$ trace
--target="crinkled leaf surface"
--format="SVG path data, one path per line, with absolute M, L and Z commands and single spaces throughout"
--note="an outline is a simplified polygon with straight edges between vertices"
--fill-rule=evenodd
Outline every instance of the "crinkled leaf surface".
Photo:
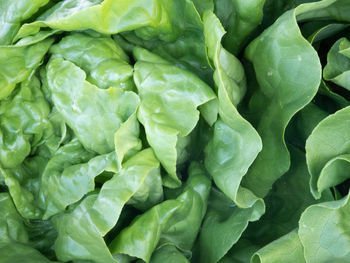
M 141 102 L 138 112 L 138 118 L 145 128 L 147 139 L 149 143 L 154 150 L 157 157 L 160 161 L 169 175 L 164 178 L 164 184 L 171 187 L 178 186 L 180 182 L 176 174 L 176 167 L 177 155 L 176 146 L 178 139 L 178 135 L 182 137 L 187 135 L 193 130 L 199 119 L 199 113 L 197 107 L 215 98 L 214 92 L 201 80 L 193 74 L 175 66 L 165 63 L 157 63 L 140 60 L 135 65 L 134 81 L 137 87 Z
M 54 105 L 66 121 L 76 134 L 79 139 L 86 148 L 101 154 L 113 151 L 114 147 L 114 135 L 122 123 L 126 121 L 136 110 L 139 103 L 139 99 L 137 95 L 129 90 L 125 92 L 120 89 L 115 87 L 111 87 L 107 89 L 101 89 L 85 80 L 86 76 L 85 72 L 71 62 L 58 58 L 53 58 L 47 66 L 48 83 Z M 96 139 L 91 140 L 92 137 Z

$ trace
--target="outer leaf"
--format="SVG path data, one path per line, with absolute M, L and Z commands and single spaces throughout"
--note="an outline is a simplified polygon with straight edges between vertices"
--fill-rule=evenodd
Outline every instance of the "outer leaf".
M 223 39 L 223 45 L 227 50 L 236 55 L 240 52 L 243 46 L 253 32 L 258 26 L 261 22 L 263 17 L 263 8 L 266 0 L 255 0 L 251 1 L 241 0 L 215 0 L 215 13 L 218 17 L 227 31 L 227 35 Z
M 296 262 L 301 263 L 306 263 L 303 252 L 303 247 L 300 241 L 296 230 L 291 232 L 269 244 L 255 253 L 251 260 L 251 263 L 278 263 L 282 260 L 286 263 L 292 263 Z
M 138 118 L 145 128 L 147 139 L 154 150 L 157 157 L 170 175 L 163 179 L 164 185 L 172 187 L 179 186 L 180 182 L 176 174 L 176 168 L 177 154 L 176 147 L 178 136 L 187 136 L 195 127 L 199 119 L 199 113 L 197 107 L 215 98 L 215 95 L 207 85 L 193 74 L 177 67 L 168 64 L 143 61 L 138 61 L 135 65 L 135 71 L 134 78 L 141 100 L 141 104 L 138 113 Z
M 58 238 L 55 244 L 55 248 L 57 256 L 61 261 L 76 260 L 89 260 L 100 263 L 115 262 L 107 247 L 103 238 L 112 228 L 117 222 L 122 209 L 125 204 L 140 188 L 148 176 L 156 170 L 159 174 L 159 164 L 150 148 L 138 153 L 124 163 L 123 168 L 111 179 L 104 184 L 98 194 L 92 194 L 83 199 L 80 204 L 63 214 L 55 216 L 52 220 L 58 232 Z
M 64 139 L 66 135 L 65 127 L 62 123 L 61 119 L 54 113 L 50 112 L 50 108 L 40 89 L 40 84 L 37 78 L 33 77 L 30 82 L 23 82 L 21 87 L 15 95 L 7 100 L 2 101 L 0 105 L 0 137 L 2 142 L 0 145 L 0 161 L 1 165 L 0 169 L 5 180 L 5 182 L 17 208 L 21 215 L 27 218 L 40 218 L 41 212 L 38 206 L 38 193 L 40 186 L 40 177 L 51 153 L 55 152 Z M 56 130 L 57 126 L 61 128 Z
M 212 189 L 209 200 L 208 209 L 201 231 L 199 239 L 199 248 L 200 254 L 199 261 L 204 263 L 208 262 L 209 263 L 218 262 L 239 239 L 246 228 L 249 222 L 258 220 L 265 209 L 264 203 L 258 201 L 254 207 L 242 209 L 238 207 L 222 193 L 215 189 Z
M 47 4 L 50 0 L 24 0 L 19 3 L 15 1 L 9 0 L 4 0 L 0 2 L 0 11 L 1 9 L 0 18 L 0 29 L 1 27 L 0 36 L 0 45 L 8 45 L 12 43 L 12 41 L 20 27 L 21 22 L 31 17 L 35 13 L 37 12 L 39 8 Z
M 161 263 L 165 262 L 170 263 L 188 263 L 189 261 L 175 246 L 169 245 L 165 245 L 154 251 L 150 260 L 150 263 Z
M 53 263 L 55 262 L 49 260 L 32 247 L 24 245 L 21 243 L 17 243 L 11 242 L 13 243 L 3 245 L 2 247 L 0 244 L 0 253 L 2 256 L 0 259 L 0 263 L 26 262 L 27 263 Z
M 189 177 L 182 193 L 176 200 L 168 200 L 154 207 L 133 221 L 130 226 L 122 230 L 121 232 L 110 245 L 111 250 L 113 254 L 126 254 L 130 256 L 140 258 L 148 263 L 154 250 L 157 246 L 162 246 L 162 244 L 172 244 L 185 251 L 190 250 L 196 238 L 203 218 L 206 210 L 206 204 L 210 189 L 210 180 L 198 164 L 191 164 L 189 172 Z
M 41 27 L 48 27 L 66 31 L 91 29 L 104 34 L 115 34 L 134 30 L 133 32 L 129 32 L 125 35 L 129 42 L 145 47 L 173 62 L 197 74 L 203 79 L 210 81 L 209 77 L 212 73 L 205 55 L 205 48 L 200 17 L 193 3 L 188 0 L 134 0 L 126 2 L 123 0 L 66 0 L 57 4 L 43 15 L 37 21 L 23 26 L 16 37 L 17 39 L 34 34 L 39 31 Z M 85 19 L 85 17 L 90 17 L 90 19 Z
M 106 90 L 96 87 L 85 80 L 85 73 L 71 62 L 63 60 L 60 58 L 53 58 L 47 66 L 48 82 L 54 104 L 67 123 L 73 130 L 79 139 L 86 148 L 97 152 L 101 154 L 110 152 L 114 150 L 114 135 L 122 123 L 126 121 L 136 110 L 139 103 L 139 98 L 134 92 L 123 92 L 121 89 L 112 87 Z
M 132 77 L 133 73 L 133 68 L 128 64 L 129 58 L 124 52 L 111 38 L 99 36 L 90 36 L 86 34 L 76 33 L 63 38 L 58 44 L 51 47 L 50 52 L 56 55 L 72 62 L 86 72 L 88 81 L 100 88 L 118 87 L 129 90 L 134 88 Z
M 350 42 L 345 38 L 341 38 L 333 45 L 329 52 L 327 56 L 327 64 L 324 69 L 323 75 L 325 80 L 329 80 L 349 90 L 350 88 Z
M 247 189 L 240 187 L 242 178 L 258 153 L 261 149 L 261 141 L 259 136 L 251 125 L 241 117 L 234 105 L 238 104 L 245 92 L 245 81 L 243 68 L 238 60 L 221 46 L 221 39 L 225 32 L 216 16 L 212 12 L 208 11 L 203 14 L 205 34 L 209 57 L 215 67 L 214 80 L 218 89 L 219 109 L 219 118 L 214 127 L 214 136 L 207 146 L 206 151 L 205 165 L 212 176 L 216 184 L 235 204 L 228 201 L 221 193 L 213 191 L 211 199 L 212 203 L 206 216 L 200 237 L 199 248 L 201 262 L 218 262 L 238 240 L 250 221 L 256 221 L 264 212 L 264 202 L 257 198 Z M 211 243 L 213 238 L 216 240 L 215 244 Z M 247 208 L 241 210 L 237 206 Z
M 44 56 L 48 50 L 51 45 L 53 41 L 52 39 L 45 39 L 45 40 L 38 42 L 38 40 L 27 43 L 20 44 L 9 46 L 0 46 L 0 99 L 7 98 L 15 88 L 17 84 L 25 80 L 33 73 L 35 69 L 41 62 Z
M 1 193 L 0 196 L 0 230 L 1 234 L 0 239 L 0 262 L 3 263 L 24 262 L 33 263 L 50 263 L 51 261 L 46 258 L 33 248 L 29 246 L 28 234 L 24 223 L 22 217 L 18 213 L 8 193 Z
M 46 219 L 53 215 L 63 211 L 68 206 L 80 200 L 87 193 L 94 190 L 95 185 L 94 178 L 104 171 L 117 171 L 117 163 L 116 156 L 114 152 L 92 158 L 94 155 L 86 151 L 77 140 L 73 140 L 71 143 L 67 144 L 60 148 L 46 166 L 41 178 L 40 200 L 39 203 L 41 207 L 45 212 L 42 218 Z
M 338 184 L 349 178 L 348 172 L 346 172 L 350 164 L 349 156 L 350 152 L 349 139 L 350 135 L 347 123 L 350 115 L 350 107 L 347 107 L 326 118 L 318 124 L 306 142 L 306 155 L 308 167 L 311 176 L 310 181 L 310 185 L 311 191 L 315 198 L 320 198 L 323 191 L 328 188 Z
M 207 146 L 205 164 L 218 187 L 239 206 L 244 208 L 253 206 L 258 199 L 247 189 L 240 188 L 240 183 L 243 177 L 261 149 L 261 141 L 259 136 L 252 126 L 243 118 L 240 115 L 234 105 L 237 105 L 244 93 L 245 83 L 244 71 L 242 66 L 238 60 L 224 49 L 222 47 L 220 43 L 221 39 L 224 34 L 224 30 L 219 21 L 212 12 L 206 11 L 203 16 L 206 40 L 208 50 L 208 54 L 215 67 L 214 78 L 215 83 L 218 89 L 219 109 L 219 114 L 220 118 L 216 123 L 214 129 L 214 136 Z
M 348 231 L 349 227 L 350 207 L 349 196 L 349 194 L 341 200 L 323 203 L 311 206 L 305 210 L 300 219 L 298 232 L 301 242 L 304 247 L 304 255 L 307 263 L 324 263 L 328 262 L 341 263 L 350 263 L 350 236 Z
M 266 196 L 275 180 L 288 170 L 290 163 L 289 154 L 284 141 L 285 128 L 293 115 L 311 101 L 312 97 L 316 94 L 321 78 L 321 66 L 317 54 L 310 44 L 302 37 L 295 18 L 296 9 L 285 13 L 270 27 L 249 45 L 246 51 L 247 58 L 253 63 L 259 85 L 259 89 L 254 92 L 249 103 L 251 113 L 255 115 L 257 131 L 261 135 L 264 147 L 251 167 L 244 179 L 243 184 L 259 196 Z
M 50 112 L 50 108 L 40 89 L 40 83 L 38 79 L 34 77 L 31 81 L 23 82 L 20 89 L 16 95 L 0 102 L 0 142 L 0 163 L 3 168 L 14 168 L 23 162 L 24 159 L 30 154 L 33 149 L 41 140 L 46 139 L 53 133 L 53 128 L 48 121 L 48 116 Z M 45 133 L 49 133 L 48 137 Z

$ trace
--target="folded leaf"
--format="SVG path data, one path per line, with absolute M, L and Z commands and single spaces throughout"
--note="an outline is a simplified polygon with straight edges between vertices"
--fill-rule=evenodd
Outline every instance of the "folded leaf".
M 3 0 L 0 4 L 0 11 L 1 9 L 0 17 L 0 29 L 1 27 L 0 36 L 0 45 L 7 45 L 11 44 L 15 36 L 21 25 L 22 21 L 23 21 L 29 18 L 38 11 L 39 8 L 47 4 L 50 0 L 25 0 L 20 3 L 10 0 Z
M 245 91 L 245 79 L 243 67 L 238 60 L 221 46 L 221 39 L 225 32 L 216 16 L 211 11 L 206 11 L 203 16 L 207 48 L 209 57 L 215 67 L 214 80 L 218 90 L 219 110 L 219 120 L 215 123 L 214 130 L 214 134 L 205 151 L 206 152 L 205 165 L 218 187 L 240 207 L 246 208 L 251 207 L 257 202 L 263 202 L 259 200 L 247 189 L 240 187 L 240 183 L 243 177 L 261 149 L 261 141 L 259 136 L 255 130 L 238 112 L 234 105 L 238 104 L 243 96 Z
M 265 247 L 261 249 L 255 253 L 251 260 L 252 263 L 277 263 L 282 261 L 286 263 L 293 263 L 295 262 L 306 263 L 303 251 L 303 247 L 300 241 L 296 230 L 295 230 L 276 240 L 271 243 Z
M 327 64 L 324 69 L 323 74 L 325 80 L 328 80 L 349 90 L 350 88 L 350 42 L 345 38 L 341 38 L 333 45 L 329 52 L 327 56 Z
M 68 206 L 80 200 L 87 193 L 94 190 L 95 186 L 94 179 L 100 174 L 105 171 L 116 172 L 118 168 L 116 156 L 114 152 L 107 154 L 94 157 L 92 153 L 87 152 L 77 140 L 74 140 L 60 148 L 47 164 L 41 178 L 40 199 L 39 204 L 44 211 L 43 219 L 46 219 L 53 215 L 63 211 Z
M 43 263 L 48 263 L 53 262 L 46 258 L 38 251 L 30 246 L 29 239 L 27 231 L 24 220 L 22 218 L 18 213 L 8 193 L 1 193 L 0 196 L 0 230 L 1 234 L 0 239 L 0 262 L 3 263 L 21 262 L 36 263 L 34 262 Z
M 308 167 L 311 176 L 310 181 L 310 189 L 315 198 L 320 198 L 323 191 L 344 181 L 349 177 L 348 173 L 346 172 L 350 164 L 350 160 L 349 135 L 347 121 L 350 115 L 350 107 L 347 107 L 329 116 L 320 122 L 313 131 L 307 140 L 306 145 L 306 155 Z
M 321 78 L 321 65 L 317 54 L 310 44 L 301 35 L 296 19 L 297 8 L 285 13 L 270 27 L 261 34 L 258 38 L 251 42 L 246 50 L 246 57 L 253 63 L 259 87 L 252 95 L 249 104 L 250 114 L 254 115 L 254 124 L 262 138 L 263 148 L 243 180 L 243 185 L 262 197 L 266 196 L 273 183 L 288 170 L 290 165 L 289 154 L 284 141 L 284 134 L 286 126 L 294 114 L 310 102 L 317 91 Z
M 35 69 L 39 66 L 44 56 L 53 42 L 53 39 L 48 38 L 41 41 L 36 40 L 32 42 L 20 44 L 9 46 L 0 46 L 0 84 L 1 88 L 0 93 L 0 100 L 5 98 L 9 96 L 15 88 L 17 84 L 30 78 L 30 75 L 34 73 Z
M 53 102 L 58 111 L 64 118 L 67 123 L 73 130 L 80 141 L 86 148 L 101 154 L 108 153 L 114 150 L 114 135 L 122 123 L 126 121 L 137 109 L 139 102 L 138 96 L 134 93 L 129 91 L 125 92 L 118 88 L 112 87 L 108 89 L 100 89 L 94 85 L 85 80 L 86 74 L 81 69 L 70 62 L 59 58 L 53 58 L 47 66 L 48 85 L 51 93 Z
M 141 101 L 140 107 L 138 111 L 138 118 L 145 128 L 148 143 L 154 150 L 157 157 L 160 161 L 169 175 L 163 179 L 164 184 L 169 187 L 179 186 L 180 182 L 176 174 L 176 170 L 177 154 L 176 147 L 179 136 L 183 137 L 188 135 L 195 127 L 199 119 L 199 113 L 197 107 L 215 98 L 215 94 L 206 84 L 193 74 L 180 68 L 169 64 L 149 62 L 140 60 L 135 65 L 134 79 Z
M 86 72 L 88 81 L 100 88 L 106 89 L 112 86 L 128 90 L 132 90 L 134 86 L 132 78 L 133 72 L 133 68 L 128 64 L 129 58 L 124 52 L 111 38 L 99 36 L 98 37 L 80 33 L 75 33 L 64 38 L 57 44 L 51 47 L 50 52 L 55 55 L 64 59 L 72 62 Z
M 221 192 L 213 188 L 208 201 L 208 211 L 204 220 L 199 239 L 199 262 L 209 263 L 218 262 L 239 239 L 244 231 L 247 227 L 249 222 L 258 220 L 265 210 L 264 202 L 257 202 L 255 206 L 248 208 L 240 208 Z
M 228 34 L 223 38 L 223 46 L 229 51 L 236 56 L 240 52 L 248 39 L 261 22 L 263 17 L 263 8 L 266 0 L 255 0 L 251 1 L 239 0 L 215 0 L 215 13 L 222 23 L 224 27 Z
M 190 250 L 196 238 L 203 218 L 206 210 L 206 206 L 210 188 L 210 181 L 201 167 L 194 162 L 189 169 L 189 177 L 184 188 L 182 193 L 174 200 L 168 200 L 154 207 L 133 221 L 130 226 L 122 230 L 113 242 L 109 245 L 113 255 L 122 254 L 126 254 L 132 257 L 137 257 L 149 263 L 152 254 L 155 249 L 164 245 L 172 244 L 182 250 L 186 251 Z
M 151 149 L 147 149 L 138 153 L 123 164 L 123 168 L 110 179 L 104 183 L 99 193 L 93 193 L 84 198 L 81 203 L 73 207 L 66 212 L 53 217 L 52 220 L 58 232 L 58 237 L 55 244 L 56 255 L 61 261 L 78 260 L 89 260 L 100 263 L 115 262 L 103 238 L 112 228 L 117 222 L 123 207 L 128 200 L 138 191 L 148 176 L 155 172 L 160 173 L 159 168 L 159 163 L 155 158 Z

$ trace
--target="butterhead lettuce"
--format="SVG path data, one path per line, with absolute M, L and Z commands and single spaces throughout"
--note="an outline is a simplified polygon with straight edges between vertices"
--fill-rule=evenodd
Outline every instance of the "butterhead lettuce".
M 154 263 L 289 263 L 350 263 L 350 183 L 350 40 L 349 36 L 350 4 L 347 0 L 130 0 L 1 0 L 0 5 L 0 263 L 34 262 L 113 263 L 149 262 Z

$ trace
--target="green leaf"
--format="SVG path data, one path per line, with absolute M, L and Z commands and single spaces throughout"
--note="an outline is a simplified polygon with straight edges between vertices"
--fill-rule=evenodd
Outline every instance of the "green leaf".
M 287 124 L 295 113 L 308 104 L 316 93 L 321 80 L 321 66 L 317 53 L 307 41 L 302 37 L 295 17 L 297 8 L 285 13 L 270 27 L 251 43 L 246 50 L 246 57 L 253 63 L 259 87 L 253 94 L 249 102 L 249 113 L 254 120 L 254 124 L 262 139 L 263 148 L 243 180 L 243 185 L 259 196 L 266 196 L 273 183 L 288 170 L 290 165 L 289 154 L 284 141 L 284 135 Z
M 0 239 L 0 262 L 3 263 L 21 262 L 36 263 L 34 262 L 43 263 L 48 263 L 52 262 L 39 253 L 40 252 L 30 246 L 29 239 L 26 227 L 24 221 L 17 211 L 8 193 L 1 193 L 0 196 L 0 230 L 1 234 Z
M 338 85 L 339 85 L 349 90 L 350 88 L 350 42 L 345 38 L 341 38 L 333 45 L 329 52 L 327 56 L 327 64 L 324 69 L 323 74 L 325 80 L 331 81 Z
M 255 0 L 251 1 L 241 0 L 215 0 L 215 13 L 222 23 L 224 28 L 227 30 L 227 34 L 223 39 L 223 45 L 227 50 L 236 55 L 241 51 L 243 46 L 244 46 L 251 35 L 261 22 L 263 17 L 263 8 L 266 0 Z
M 176 148 L 178 137 L 183 137 L 188 135 L 195 127 L 199 119 L 199 113 L 197 107 L 215 98 L 214 92 L 202 81 L 192 73 L 172 65 L 168 64 L 151 62 L 139 60 L 135 65 L 134 81 L 137 87 L 141 102 L 138 112 L 138 118 L 145 128 L 148 143 L 154 150 L 157 157 L 160 161 L 169 175 L 163 178 L 164 185 L 171 187 L 179 186 L 180 182 L 176 174 L 177 153 Z
M 204 11 L 209 10 L 213 11 L 214 9 L 214 1 L 212 0 L 192 0 L 199 14 L 203 14 Z
M 0 29 L 1 27 L 0 36 L 0 45 L 7 45 L 11 44 L 23 21 L 29 19 L 32 15 L 36 13 L 40 7 L 45 6 L 50 0 L 25 0 L 20 3 L 10 0 L 3 0 L 0 4 Z
M 49 38 L 41 41 L 37 41 L 9 46 L 0 46 L 0 84 L 1 88 L 0 93 L 0 100 L 5 98 L 9 96 L 15 88 L 17 84 L 30 78 L 31 74 L 33 74 L 41 62 L 44 56 L 53 42 L 53 39 Z
M 306 263 L 303 251 L 303 247 L 300 241 L 296 230 L 295 230 L 276 240 L 266 246 L 255 253 L 251 260 L 251 263 L 278 263 L 282 260 L 286 263 L 293 263 L 295 262 Z
M 94 85 L 85 80 L 86 74 L 81 69 L 70 62 L 59 58 L 52 58 L 47 66 L 47 71 L 48 83 L 54 104 L 58 111 L 64 118 L 67 123 L 73 130 L 80 141 L 86 148 L 101 154 L 108 153 L 114 150 L 114 135 L 122 123 L 126 121 L 137 109 L 139 102 L 139 98 L 135 93 L 128 91 L 125 92 L 118 88 L 113 87 L 106 89 L 100 89 Z M 69 90 L 65 87 L 71 87 Z
M 307 263 L 324 263 L 328 262 L 341 263 L 350 263 L 350 236 L 347 230 L 349 229 L 349 223 L 348 219 L 350 215 L 350 204 L 349 199 L 350 195 L 349 194 L 341 200 L 317 204 L 309 207 L 305 211 L 302 215 L 299 222 L 299 229 L 298 233 L 301 242 L 304 247 L 304 255 Z
M 118 170 L 116 160 L 116 156 L 114 152 L 94 157 L 92 153 L 87 152 L 77 140 L 74 140 L 60 148 L 47 164 L 41 178 L 40 199 L 39 204 L 44 211 L 43 219 L 46 219 L 55 214 L 64 211 L 66 207 L 80 200 L 87 193 L 94 190 L 95 186 L 94 179 L 100 174 L 105 171 L 114 172 Z
M 203 218 L 206 210 L 206 206 L 211 184 L 209 179 L 199 164 L 193 162 L 189 169 L 189 177 L 184 188 L 182 193 L 174 200 L 169 200 L 165 201 L 138 217 L 113 240 L 109 247 L 114 255 L 121 254 L 126 254 L 130 256 L 140 258 L 148 263 L 153 252 L 157 247 L 161 247 L 166 244 L 172 244 L 182 250 L 186 251 L 190 250 L 197 236 Z
M 134 84 L 132 79 L 133 69 L 128 63 L 129 59 L 122 49 L 110 38 L 101 36 L 90 36 L 86 34 L 79 33 L 75 33 L 64 38 L 57 44 L 51 47 L 50 52 L 51 53 L 66 60 L 70 61 L 85 71 L 87 75 L 87 80 L 100 88 L 106 89 L 112 86 L 121 88 L 126 90 L 130 90 L 134 89 Z
M 349 137 L 347 121 L 350 114 L 350 107 L 347 107 L 329 116 L 322 121 L 316 126 L 306 143 L 306 155 L 308 167 L 311 176 L 310 181 L 310 189 L 315 198 L 320 198 L 323 191 L 344 181 L 349 177 L 348 173 L 346 172 L 349 166 L 350 156 L 348 138 Z
M 187 0 L 172 0 L 168 1 L 160 0 L 147 0 L 127 2 L 123 0 L 67 0 L 57 4 L 40 17 L 35 22 L 23 25 L 16 37 L 18 39 L 37 33 L 41 27 L 47 27 L 67 31 L 92 29 L 103 34 L 114 34 L 125 32 L 124 36 L 130 42 L 146 48 L 160 55 L 170 61 L 195 73 L 205 80 L 209 82 L 212 73 L 205 54 L 205 49 L 201 19 L 193 3 Z M 90 17 L 90 19 L 85 19 L 85 17 Z
M 2 255 L 0 259 L 0 263 L 26 262 L 27 263 L 53 263 L 55 262 L 49 260 L 41 254 L 40 253 L 40 252 L 29 246 L 27 246 L 21 243 L 17 243 L 13 242 L 12 243 L 3 245 L 0 244 L 0 254 Z
M 23 162 L 24 159 L 30 154 L 34 147 L 53 133 L 53 128 L 48 121 L 48 117 L 50 113 L 50 108 L 48 102 L 46 101 L 40 88 L 40 81 L 34 76 L 31 81 L 23 82 L 17 93 L 6 100 L 0 101 L 0 136 L 1 140 L 0 149 L 0 163 L 3 168 L 14 168 Z
M 53 217 L 52 220 L 58 232 L 58 237 L 55 244 L 55 249 L 57 257 L 62 261 L 77 260 L 90 260 L 100 263 L 115 262 L 110 252 L 107 247 L 103 238 L 112 228 L 117 222 L 123 207 L 130 198 L 141 188 L 147 177 L 156 172 L 159 174 L 159 163 L 155 158 L 151 149 L 147 149 L 138 153 L 123 164 L 123 168 L 110 179 L 104 183 L 99 193 L 92 193 L 83 199 L 77 206 L 73 207 L 66 212 Z
M 154 251 L 150 260 L 150 263 L 161 263 L 165 262 L 172 263 L 188 263 L 190 262 L 175 246 L 169 245 L 165 245 Z
M 264 202 L 257 202 L 255 206 L 248 208 L 240 208 L 221 192 L 213 188 L 208 201 L 208 210 L 203 223 L 199 239 L 199 249 L 200 253 L 199 260 L 204 263 L 208 262 L 209 263 L 218 262 L 239 239 L 244 231 L 247 227 L 249 222 L 258 220 L 265 210 Z
M 214 134 L 205 151 L 206 152 L 205 165 L 218 187 L 239 206 L 244 208 L 253 206 L 257 202 L 261 202 L 247 189 L 240 187 L 240 183 L 243 177 L 261 149 L 261 141 L 259 136 L 255 130 L 238 112 L 234 105 L 238 104 L 243 96 L 245 91 L 245 79 L 243 67 L 239 61 L 222 47 L 220 41 L 225 32 L 216 16 L 212 12 L 206 11 L 203 16 L 207 48 L 209 57 L 215 67 L 214 80 L 218 90 L 219 110 L 219 120 L 215 123 L 214 130 Z
M 315 200 L 309 189 L 309 176 L 305 159 L 305 154 L 299 149 L 289 145 L 289 149 L 291 154 L 291 167 L 289 171 L 278 180 L 276 182 L 271 190 L 264 200 L 266 204 L 266 213 L 262 216 L 260 220 L 251 224 L 245 233 L 245 237 L 255 244 L 261 247 L 288 233 L 298 227 L 298 223 L 300 216 L 308 206 L 316 203 L 333 200 L 333 197 L 330 191 L 325 192 L 324 197 L 320 200 Z

